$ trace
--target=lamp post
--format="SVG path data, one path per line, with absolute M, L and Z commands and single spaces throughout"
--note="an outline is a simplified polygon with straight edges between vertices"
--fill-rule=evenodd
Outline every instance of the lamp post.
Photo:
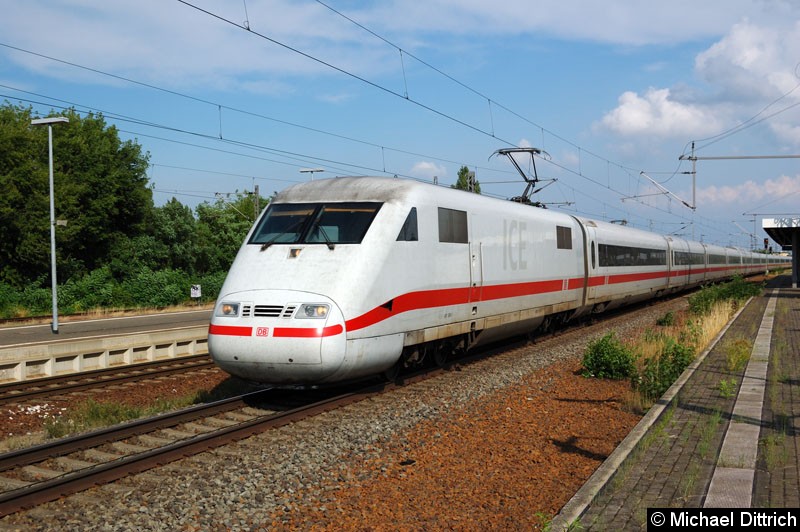
M 322 168 L 308 168 L 306 169 L 300 169 L 300 173 L 310 173 L 311 179 L 313 182 L 313 176 L 315 172 L 322 172 L 326 171 Z
M 40 125 L 48 125 L 49 167 L 49 187 L 50 221 L 51 267 L 52 295 L 52 308 L 53 318 L 51 329 L 54 334 L 58 334 L 58 317 L 57 294 L 56 260 L 55 239 L 55 227 L 56 225 L 54 203 L 53 151 L 52 144 L 52 125 L 56 123 L 66 123 L 70 120 L 64 116 L 31 120 L 31 125 L 35 126 Z

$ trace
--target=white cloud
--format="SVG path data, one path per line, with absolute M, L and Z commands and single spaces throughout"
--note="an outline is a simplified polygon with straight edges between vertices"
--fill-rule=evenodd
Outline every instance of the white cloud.
M 718 131 L 725 125 L 720 121 L 720 109 L 676 100 L 672 95 L 670 89 L 649 88 L 643 96 L 629 90 L 619 97 L 617 108 L 603 116 L 602 125 L 608 129 L 624 136 L 641 135 L 664 137 L 700 136 Z
M 773 98 L 790 90 L 796 86 L 798 81 L 794 74 L 800 52 L 800 23 L 795 23 L 788 27 L 781 25 L 762 26 L 746 20 L 733 26 L 727 35 L 708 49 L 697 56 L 695 63 L 696 72 L 707 82 L 717 87 L 732 97 L 737 97 L 747 100 L 757 100 L 761 98 Z
M 800 175 L 793 177 L 784 175 L 775 179 L 770 179 L 757 183 L 750 180 L 734 186 L 711 186 L 697 189 L 696 197 L 698 206 L 745 205 L 751 205 L 757 201 L 773 199 L 777 200 L 790 194 L 800 192 Z
M 741 103 L 751 109 L 757 109 L 751 116 L 761 118 L 769 117 L 768 125 L 778 140 L 800 146 L 800 133 L 795 125 L 800 117 L 796 111 L 778 112 L 800 101 L 799 73 L 800 43 L 800 22 L 793 22 L 789 25 L 781 24 L 768 27 L 744 21 L 735 25 L 725 37 L 697 56 L 695 67 L 697 74 L 718 91 L 719 98 Z
M 317 96 L 317 99 L 321 101 L 333 104 L 341 104 L 352 100 L 356 96 L 352 93 L 339 93 L 335 94 L 321 94 Z
M 47 53 L 67 61 L 147 82 L 181 88 L 200 86 L 223 90 L 242 90 L 271 93 L 287 91 L 285 76 L 306 76 L 332 73 L 330 68 L 246 31 L 178 3 L 159 0 L 116 0 L 112 2 L 85 0 L 28 0 L 23 3 L 0 0 L 0 33 L 3 41 L 24 50 Z M 356 73 L 380 71 L 387 49 L 368 45 L 374 43 L 365 32 L 354 32 L 351 24 L 316 4 L 299 5 L 289 0 L 261 0 L 247 3 L 249 24 L 252 30 Z M 75 80 L 83 76 L 96 82 L 111 83 L 109 79 L 26 53 L 0 48 L 0 56 L 38 73 Z M 244 23 L 245 16 L 242 4 L 220 4 L 199 0 L 199 6 L 237 23 Z
M 232 90 L 274 90 L 274 76 L 317 76 L 334 72 L 325 66 L 260 37 L 258 33 L 357 74 L 373 78 L 383 73 L 398 74 L 398 51 L 319 4 L 289 0 L 251 0 L 245 3 L 196 0 L 198 6 L 238 24 L 248 23 L 253 32 L 248 32 L 177 2 L 158 0 L 25 0 L 0 0 L 0 31 L 3 41 L 30 51 L 57 52 L 57 57 L 142 80 L 181 88 L 195 85 Z M 721 36 L 746 13 L 753 20 L 796 20 L 800 10 L 794 3 L 756 0 L 676 0 L 658 3 L 630 0 L 583 2 L 540 0 L 533 10 L 529 0 L 509 0 L 500 3 L 481 0 L 398 1 L 357 4 L 339 9 L 370 29 L 415 51 L 440 43 L 442 38 L 494 35 L 534 35 L 627 45 L 670 44 Z M 0 48 L 0 54 L 28 69 L 76 79 L 75 69 Z M 236 79 L 245 75 L 250 83 L 241 87 Z
M 445 166 L 436 164 L 436 163 L 426 161 L 422 161 L 415 164 L 410 171 L 410 175 L 417 178 L 429 180 L 433 180 L 434 177 L 438 177 L 440 184 L 447 175 L 447 170 Z
M 769 118 L 768 124 L 778 139 L 795 145 L 800 144 L 800 131 L 795 125 L 798 119 L 797 112 L 777 112 L 800 101 L 800 92 L 797 61 L 800 56 L 800 24 L 794 17 L 790 22 L 778 22 L 767 25 L 745 20 L 733 25 L 721 39 L 695 57 L 695 73 L 706 85 L 705 90 L 692 89 L 682 84 L 667 88 L 650 88 L 643 93 L 628 91 L 619 96 L 617 107 L 606 114 L 595 128 L 602 127 L 625 137 L 696 138 L 719 134 L 753 119 Z

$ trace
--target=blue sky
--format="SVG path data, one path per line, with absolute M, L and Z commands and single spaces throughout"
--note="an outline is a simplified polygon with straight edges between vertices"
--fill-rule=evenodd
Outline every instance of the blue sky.
M 613 220 L 624 219 L 635 226 L 717 243 L 749 246 L 755 220 L 759 245 L 763 236 L 759 219 L 799 211 L 800 179 L 797 159 L 698 161 L 696 211 L 661 193 L 641 174 L 642 170 L 677 196 L 691 202 L 691 164 L 678 159 L 695 140 L 699 156 L 800 154 L 800 67 L 800 5 L 790 1 L 728 0 L 645 2 L 634 0 L 601 1 L 443 0 L 412 1 L 166 0 L 0 0 L 0 99 L 32 106 L 41 116 L 70 104 L 80 112 L 101 111 L 126 139 L 136 139 L 150 154 L 150 177 L 157 205 L 173 197 L 191 206 L 223 194 L 259 187 L 263 196 L 310 177 L 301 168 L 325 168 L 316 178 L 343 175 L 397 175 L 452 184 L 462 164 L 474 169 L 485 193 L 501 197 L 518 196 L 525 187 L 507 160 L 489 156 L 500 147 L 529 146 L 545 149 L 550 158 L 537 160 L 540 177 L 558 179 L 536 197 L 574 214 Z

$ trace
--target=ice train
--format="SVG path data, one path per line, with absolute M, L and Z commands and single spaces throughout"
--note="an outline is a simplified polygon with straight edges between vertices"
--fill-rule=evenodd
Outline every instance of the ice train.
M 250 230 L 222 286 L 209 327 L 209 350 L 217 366 L 246 380 L 290 386 L 335 383 L 390 371 L 431 358 L 441 362 L 451 353 L 588 314 L 739 274 L 755 274 L 784 263 L 784 258 L 677 238 L 447 188 L 397 178 L 347 177 L 298 183 L 277 195 Z

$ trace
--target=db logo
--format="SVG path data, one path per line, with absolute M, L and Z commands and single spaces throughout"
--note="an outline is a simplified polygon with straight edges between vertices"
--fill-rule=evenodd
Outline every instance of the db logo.
M 269 328 L 265 327 L 258 327 L 256 330 L 256 336 L 263 337 L 265 337 L 269 335 Z

